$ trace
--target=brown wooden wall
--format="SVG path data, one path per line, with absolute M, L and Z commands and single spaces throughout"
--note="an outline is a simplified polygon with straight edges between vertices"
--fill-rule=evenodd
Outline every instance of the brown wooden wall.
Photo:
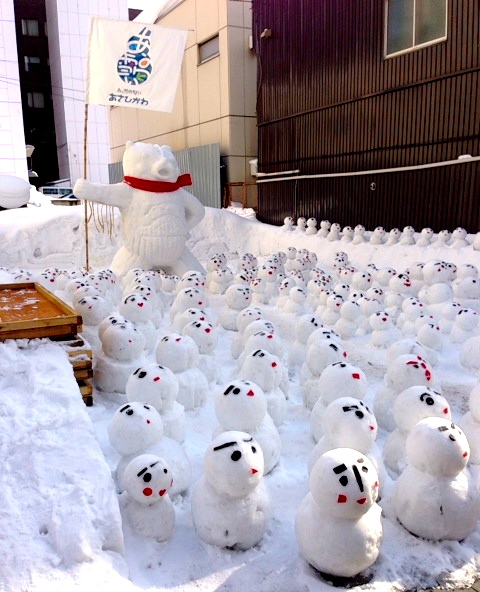
M 447 41 L 395 57 L 384 59 L 385 0 L 253 0 L 255 46 L 258 59 L 258 94 L 259 170 L 265 172 L 299 169 L 301 174 L 316 174 L 379 169 L 454 160 L 461 154 L 479 155 L 480 89 L 479 2 L 475 0 L 449 0 Z M 430 169 L 413 174 L 383 175 L 373 199 L 365 177 L 336 180 L 312 180 L 259 184 L 259 219 L 280 225 L 286 215 L 325 217 L 342 225 L 356 223 L 389 227 L 410 224 L 417 228 L 427 225 L 437 230 L 463 225 L 472 233 L 480 229 L 479 183 L 477 162 L 467 165 Z M 271 29 L 271 37 L 260 38 L 263 29 Z M 433 195 L 438 209 L 433 216 Z

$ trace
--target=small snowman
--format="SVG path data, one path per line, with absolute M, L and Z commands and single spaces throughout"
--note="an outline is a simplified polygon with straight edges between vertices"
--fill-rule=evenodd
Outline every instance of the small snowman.
M 183 330 L 184 334 L 192 338 L 195 342 L 199 351 L 199 364 L 208 381 L 216 381 L 218 372 L 217 363 L 214 355 L 218 342 L 219 337 L 217 328 L 207 321 L 195 320 L 186 324 Z
M 173 320 L 177 314 L 181 313 L 188 309 L 193 307 L 202 309 L 208 307 L 208 300 L 204 291 L 197 288 L 182 288 L 176 295 L 170 307 L 170 318 Z
M 451 247 L 458 248 L 469 246 L 469 242 L 467 240 L 467 231 L 461 227 L 457 227 L 452 233 L 450 244 Z
M 99 295 L 94 295 L 90 296 L 86 295 L 76 302 L 73 307 L 77 313 L 82 316 L 82 329 L 81 334 L 86 339 L 93 349 L 97 350 L 102 346 L 98 335 L 98 326 L 103 319 L 107 316 L 110 311 L 110 305 L 106 299 Z
M 131 373 L 137 368 L 146 362 L 144 351 L 145 347 L 145 338 L 142 332 L 137 329 L 129 320 L 104 326 L 100 337 L 102 348 L 97 354 L 94 366 L 94 379 L 95 385 L 100 391 L 125 393 L 126 384 Z
M 231 354 L 234 359 L 238 358 L 243 349 L 244 342 L 243 337 L 246 327 L 258 320 L 264 319 L 265 315 L 263 310 L 254 306 L 248 306 L 240 311 L 237 315 L 236 322 L 236 327 L 237 331 L 233 334 L 231 344 Z
M 317 222 L 316 218 L 312 217 L 311 217 L 307 219 L 306 228 L 306 232 L 305 230 L 306 235 L 313 235 L 317 234 Z
M 264 392 L 256 383 L 245 380 L 233 380 L 226 384 L 217 394 L 215 398 L 215 412 L 220 426 L 214 433 L 214 437 L 224 431 L 234 430 L 247 432 L 258 442 L 262 450 L 264 458 L 264 474 L 270 473 L 280 460 L 281 442 L 279 433 L 272 419 L 267 410 L 267 402 Z
M 307 338 L 317 329 L 323 326 L 319 315 L 313 314 L 303 314 L 296 322 L 294 330 L 295 336 L 288 353 L 288 368 L 292 371 L 302 365 L 305 360 Z
M 358 328 L 358 320 L 361 315 L 360 305 L 354 301 L 348 300 L 341 305 L 340 310 L 340 317 L 336 322 L 333 327 L 336 333 L 343 339 L 348 339 L 354 337 Z
M 431 366 L 421 355 L 408 354 L 404 354 L 399 356 L 389 363 L 384 379 L 383 383 L 375 394 L 374 405 L 374 412 L 380 426 L 391 432 L 396 426 L 393 416 L 393 408 L 396 397 L 403 391 L 412 386 L 428 386 L 432 388 L 436 388 L 434 374 Z
M 386 246 L 391 246 L 400 242 L 401 244 L 402 234 L 402 233 L 399 228 L 394 228 L 389 231 L 387 239 L 385 243 Z
M 318 231 L 317 234 L 320 238 L 326 238 L 328 235 L 330 230 L 331 224 L 328 220 L 323 220 L 320 222 L 320 226 Z
M 287 369 L 282 364 L 278 357 L 263 349 L 256 349 L 246 355 L 238 373 L 239 378 L 255 383 L 263 390 L 267 403 L 267 409 L 274 422 L 275 426 L 281 425 L 285 419 L 287 410 L 287 401 L 285 392 L 281 387 L 282 379 L 286 374 L 288 379 Z
M 252 294 L 252 304 L 269 304 L 269 298 L 267 292 L 267 288 L 265 280 L 260 278 L 256 278 L 251 282 L 250 286 Z
M 191 464 L 184 450 L 178 442 L 163 435 L 163 425 L 161 417 L 154 407 L 142 402 L 132 402 L 121 406 L 115 411 L 108 425 L 108 435 L 111 444 L 120 457 L 113 475 L 116 483 L 117 489 L 121 494 L 125 489 L 125 469 L 132 460 L 142 454 L 153 454 L 162 458 L 167 462 L 171 469 L 173 479 L 170 494 L 173 497 L 187 490 L 191 481 Z
M 269 514 L 269 499 L 262 480 L 264 468 L 263 454 L 259 445 L 248 433 L 236 431 L 228 431 L 220 434 L 209 445 L 205 454 L 203 474 L 193 487 L 191 499 L 192 518 L 196 532 L 204 542 L 223 548 L 232 548 L 246 550 L 257 544 L 263 537 L 267 526 Z
M 416 240 L 416 245 L 419 247 L 426 247 L 430 245 L 432 241 L 434 234 L 433 230 L 429 227 L 426 227 L 421 230 L 420 235 L 417 241 Z
M 480 494 L 466 466 L 470 455 L 470 451 L 467 439 L 462 430 L 449 420 L 436 417 L 428 417 L 418 422 L 411 430 L 407 438 L 406 447 L 408 465 L 396 481 L 393 500 L 393 508 L 398 521 L 410 532 L 416 536 L 435 541 L 444 540 L 462 540 L 475 530 L 477 521 L 480 516 Z
M 143 402 L 154 407 L 162 417 L 164 435 L 181 443 L 185 440 L 185 414 L 183 405 L 177 402 L 179 387 L 178 379 L 171 370 L 156 363 L 150 363 L 136 369 L 129 377 L 126 386 L 126 393 L 128 402 Z
M 143 536 L 153 538 L 159 542 L 168 540 L 173 533 L 175 522 L 175 514 L 174 507 L 169 495 L 173 480 L 172 473 L 167 463 L 160 457 L 149 454 L 142 454 L 133 459 L 126 467 L 124 477 L 125 490 L 120 497 L 120 504 L 123 521 L 129 524 L 134 531 Z
M 352 240 L 352 244 L 356 245 L 361 244 L 366 242 L 365 233 L 366 230 L 364 226 L 360 224 L 359 224 L 354 227 L 354 235 Z
M 378 557 L 383 532 L 381 520 L 381 508 L 376 502 L 379 484 L 377 472 L 367 457 L 354 449 L 346 448 L 336 448 L 321 455 L 312 469 L 309 480 L 310 492 L 305 496 L 297 510 L 295 521 L 295 532 L 300 551 L 308 563 L 318 570 L 323 578 L 337 586 L 350 586 L 355 583 L 365 583 L 369 578 L 361 573 L 370 567 Z
M 469 308 L 461 308 L 455 317 L 450 334 L 450 340 L 454 343 L 464 343 L 466 340 L 479 333 L 479 323 L 480 317 L 476 310 Z
M 283 305 L 283 311 L 288 314 L 296 315 L 298 316 L 306 313 L 306 303 L 307 295 L 304 289 L 298 286 L 293 286 L 290 290 Z
M 404 246 L 407 245 L 414 245 L 415 243 L 415 231 L 413 227 L 409 225 L 405 226 L 402 232 L 400 240 L 400 244 Z
M 283 223 L 282 230 L 289 231 L 293 231 L 294 229 L 294 221 L 293 217 L 289 216 L 287 216 L 286 218 L 285 216 Z
M 384 444 L 383 457 L 386 466 L 392 473 L 399 474 L 407 466 L 406 447 L 406 439 L 411 429 L 421 420 L 427 417 L 438 417 L 451 419 L 451 413 L 450 406 L 447 401 L 439 392 L 425 386 L 414 386 L 408 388 L 400 393 L 395 400 L 393 408 L 393 416 L 397 427 L 389 434 Z
M 346 242 L 351 242 L 353 241 L 354 231 L 352 227 L 347 225 L 347 226 L 343 227 L 342 232 L 341 241 Z
M 218 318 L 219 324 L 225 329 L 231 331 L 237 331 L 236 319 L 240 311 L 249 306 L 252 300 L 252 294 L 251 290 L 248 286 L 240 284 L 233 284 L 226 289 L 224 296 L 224 306 L 219 310 Z
M 227 289 L 234 281 L 234 277 L 232 272 L 228 269 L 224 268 L 225 269 L 217 269 L 212 271 L 208 273 L 208 277 L 207 288 L 208 292 L 213 295 L 223 295 Z
M 386 233 L 385 229 L 381 226 L 377 226 L 373 231 L 370 237 L 370 244 L 377 245 L 382 245 L 385 241 L 385 237 Z
M 327 407 L 322 417 L 322 428 L 323 434 L 310 455 L 308 463 L 308 470 L 310 474 L 316 462 L 321 455 L 336 448 L 352 448 L 366 455 L 375 467 L 381 484 L 384 485 L 388 478 L 386 469 L 383 462 L 380 449 L 376 443 L 378 432 L 376 418 L 366 404 L 361 400 L 351 397 L 341 397 L 331 402 Z
M 133 323 L 143 334 L 145 338 L 145 349 L 149 354 L 154 351 L 157 341 L 157 334 L 155 326 L 152 320 L 153 311 L 152 306 L 147 297 L 137 293 L 131 293 L 124 297 L 119 304 L 119 313 Z
M 477 384 L 471 391 L 469 397 L 468 406 L 469 410 L 463 415 L 459 421 L 459 427 L 464 431 L 469 443 L 471 454 L 469 461 L 472 465 L 480 466 L 480 384 Z
M 439 232 L 435 241 L 432 241 L 431 245 L 436 248 L 448 247 L 451 237 L 451 233 L 449 230 L 445 229 Z
M 390 315 L 387 311 L 383 310 L 375 313 L 370 316 L 369 320 L 371 328 L 370 339 L 370 343 L 375 347 L 386 349 L 399 338 L 400 334 L 399 330 L 396 327 Z
M 208 382 L 204 373 L 198 368 L 199 360 L 199 352 L 198 347 L 192 338 L 184 334 L 172 332 L 162 337 L 158 343 L 156 350 L 156 360 L 158 364 L 168 367 L 177 377 L 179 384 L 179 389 L 178 402 L 184 406 L 185 410 L 191 410 L 203 406 L 206 402 L 208 390 Z
M 211 322 L 210 319 L 205 310 L 194 307 L 192 307 L 175 316 L 172 322 L 171 327 L 173 331 L 178 332 L 182 332 L 183 328 L 189 323 L 193 321 L 204 321 Z
M 341 238 L 341 227 L 339 223 L 332 223 L 330 227 L 329 231 L 327 235 L 327 240 L 331 242 L 340 240 Z
M 306 230 L 307 225 L 307 221 L 305 217 L 302 216 L 297 219 L 297 224 L 294 231 L 304 233 Z

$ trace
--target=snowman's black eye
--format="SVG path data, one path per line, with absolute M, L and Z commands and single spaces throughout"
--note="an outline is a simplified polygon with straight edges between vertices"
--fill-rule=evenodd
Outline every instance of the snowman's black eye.
M 131 416 L 131 415 L 135 414 L 134 413 L 133 409 L 128 409 L 126 412 L 126 414 Z
M 345 487 L 348 483 L 348 477 L 344 475 L 339 480 L 340 484 Z
M 148 405 L 144 405 L 144 408 L 148 410 L 150 410 L 150 407 Z
M 149 473 L 145 473 L 143 476 L 143 481 L 147 483 L 151 481 L 152 477 L 153 476 Z
M 168 472 L 168 471 L 165 467 L 164 469 L 164 473 L 167 474 Z
M 233 392 L 234 395 L 237 395 L 241 392 L 239 388 L 237 387 L 235 388 L 234 388 L 232 392 Z
M 253 453 L 256 453 L 256 449 L 253 445 L 251 448 Z
M 355 414 L 359 419 L 363 419 L 364 415 L 365 414 L 361 411 L 356 411 Z
M 236 462 L 237 461 L 241 458 L 242 454 L 240 451 L 236 450 L 231 455 L 231 459 Z
M 138 374 L 138 378 L 145 378 L 143 377 L 147 376 L 147 372 L 146 371 L 142 371 Z
M 449 438 L 451 441 L 456 441 L 456 438 L 452 435 L 450 433 Z

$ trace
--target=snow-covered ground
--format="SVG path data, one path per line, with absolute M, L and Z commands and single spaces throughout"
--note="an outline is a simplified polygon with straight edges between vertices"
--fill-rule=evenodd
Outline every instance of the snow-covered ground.
M 309 428 L 309 412 L 302 403 L 298 371 L 291 375 L 287 419 L 279 429 L 282 442 L 281 462 L 264 480 L 270 495 L 272 512 L 267 533 L 258 545 L 245 552 L 217 548 L 201 542 L 194 529 L 190 509 L 190 493 L 175 499 L 176 524 L 172 538 L 163 544 L 138 535 L 122 521 L 111 473 L 119 458 L 109 441 L 107 427 L 114 412 L 126 399 L 121 394 L 94 392 L 94 406 L 84 407 L 65 353 L 45 340 L 0 342 L 0 524 L 0 589 L 10 592 L 25 590 L 119 590 L 224 591 L 319 592 L 330 589 L 299 555 L 294 532 L 295 511 L 308 490 L 307 460 L 314 445 Z M 193 230 L 188 245 L 203 264 L 218 251 L 227 254 L 229 266 L 236 272 L 241 254 L 251 252 L 261 260 L 272 253 L 293 246 L 317 253 L 320 268 L 332 273 L 335 252 L 345 251 L 352 265 L 363 270 L 369 263 L 402 271 L 417 262 L 438 259 L 460 266 L 468 262 L 480 268 L 480 252 L 469 246 L 459 248 L 361 244 L 333 241 L 259 223 L 251 216 L 240 216 L 234 211 L 207 209 L 204 221 Z M 476 577 L 480 547 L 480 529 L 461 541 L 428 542 L 411 536 L 396 522 L 392 509 L 392 485 L 388 483 L 382 499 L 384 536 L 379 558 L 372 568 L 373 578 L 365 589 L 387 591 L 470 584 Z M 13 270 L 22 269 L 36 273 L 48 267 L 79 269 L 85 262 L 83 207 L 41 206 L 0 212 L 0 282 L 10 281 Z M 217 384 L 210 383 L 210 398 L 204 408 L 187 412 L 187 433 L 184 446 L 192 464 L 194 482 L 201 474 L 204 453 L 217 423 L 212 403 L 214 394 L 228 380 L 236 377 L 237 365 L 230 352 L 232 333 L 220 328 L 220 338 L 215 357 L 220 376 Z M 447 340 L 434 371 L 457 421 L 466 410 L 469 392 L 478 382 L 478 373 L 461 367 L 458 355 L 459 346 Z M 387 350 L 372 347 L 368 334 L 343 340 L 350 362 L 360 367 L 368 377 L 367 403 L 371 403 L 387 369 Z M 121 238 L 100 233 L 91 223 L 89 235 L 91 265 L 95 270 L 108 266 Z M 275 307 L 275 300 L 263 307 L 283 339 L 285 355 L 292 340 L 296 318 Z M 222 297 L 211 296 L 210 312 L 215 318 Z M 160 330 L 168 331 L 170 322 L 167 314 Z M 379 444 L 384 442 L 387 433 L 380 429 Z M 480 309 L 480 300 L 468 304 Z

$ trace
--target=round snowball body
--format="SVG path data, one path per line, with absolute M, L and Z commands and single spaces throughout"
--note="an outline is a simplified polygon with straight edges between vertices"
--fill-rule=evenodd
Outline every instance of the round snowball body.
M 326 406 L 328 405 L 340 395 L 362 399 L 366 392 L 368 384 L 365 373 L 359 368 L 347 362 L 336 362 L 327 366 L 322 372 L 318 381 L 318 390 L 321 399 Z
M 140 504 L 145 505 L 149 505 L 160 500 L 168 493 L 173 483 L 172 473 L 169 466 L 164 459 L 155 455 L 147 454 L 143 454 L 134 458 L 127 466 L 124 473 L 124 487 L 130 497 Z
M 241 498 L 252 492 L 258 485 L 263 477 L 264 467 L 263 453 L 259 445 L 248 433 L 239 431 L 227 431 L 220 434 L 211 442 L 206 451 L 204 462 L 205 479 L 218 494 L 227 498 Z
M 119 454 L 124 455 L 134 454 L 144 449 L 158 441 L 163 436 L 163 423 L 161 417 L 154 407 L 141 402 L 134 402 L 123 405 L 116 410 L 108 426 L 108 433 L 111 445 Z
M 11 175 L 2 175 L 0 177 L 0 206 L 7 209 L 19 208 L 27 203 L 30 198 L 30 184 L 22 178 Z
M 406 445 L 407 458 L 410 464 L 420 471 L 432 475 L 454 477 L 460 473 L 466 466 L 470 455 L 470 448 L 466 437 L 462 430 L 449 420 L 436 417 L 427 417 L 416 424 L 411 430 L 407 438 Z
M 126 393 L 128 401 L 141 401 L 153 406 L 157 411 L 162 412 L 165 403 L 169 406 L 177 399 L 179 388 L 178 380 L 174 373 L 168 368 L 155 363 L 151 363 L 138 368 L 131 374 L 127 381 L 126 388 Z
M 398 394 L 395 400 L 393 408 L 393 415 L 398 428 L 406 432 L 410 430 L 421 420 L 427 417 L 438 417 L 451 420 L 451 410 L 448 401 L 438 392 L 428 387 L 420 386 L 412 386 Z
M 226 430 L 232 430 L 249 432 L 254 430 L 259 426 L 267 411 L 267 401 L 264 392 L 256 383 L 245 380 L 234 380 L 225 385 L 216 395 L 215 400 L 215 412 L 220 425 Z

